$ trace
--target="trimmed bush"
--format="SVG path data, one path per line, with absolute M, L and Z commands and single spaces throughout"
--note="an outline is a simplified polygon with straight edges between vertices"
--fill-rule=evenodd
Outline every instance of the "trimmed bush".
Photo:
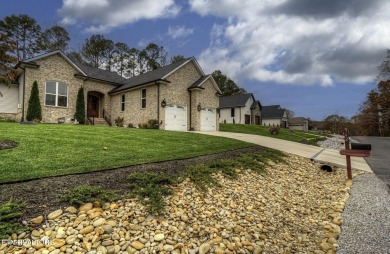
M 42 111 L 39 97 L 39 93 L 37 81 L 34 81 L 31 91 L 31 94 L 28 103 L 28 107 L 26 119 L 29 121 L 31 121 L 40 122 L 42 119 Z
M 115 125 L 119 127 L 123 127 L 124 125 L 124 117 L 117 117 L 115 120 Z
M 159 127 L 159 123 L 157 119 L 150 119 L 148 122 L 148 129 L 158 129 Z
M 80 124 L 85 124 L 86 114 L 85 109 L 85 105 L 84 92 L 83 87 L 80 87 L 80 88 L 77 95 L 76 104 L 76 111 L 74 117 Z

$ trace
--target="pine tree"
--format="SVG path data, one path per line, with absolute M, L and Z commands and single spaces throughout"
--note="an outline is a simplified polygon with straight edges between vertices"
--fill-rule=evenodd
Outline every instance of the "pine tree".
M 28 121 L 37 120 L 41 121 L 42 119 L 42 111 L 39 97 L 39 93 L 37 81 L 34 81 L 31 91 L 31 94 L 28 102 L 27 119 Z
M 80 124 L 85 124 L 86 113 L 85 112 L 85 107 L 84 92 L 83 87 L 80 87 L 80 88 L 77 95 L 76 106 L 76 111 L 74 117 Z

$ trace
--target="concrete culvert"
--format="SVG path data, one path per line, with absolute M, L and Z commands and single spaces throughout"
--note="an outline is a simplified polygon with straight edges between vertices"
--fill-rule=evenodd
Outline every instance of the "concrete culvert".
M 324 164 L 324 166 L 323 164 L 320 168 L 325 171 L 329 172 L 333 172 L 333 170 L 331 166 L 327 165 Z

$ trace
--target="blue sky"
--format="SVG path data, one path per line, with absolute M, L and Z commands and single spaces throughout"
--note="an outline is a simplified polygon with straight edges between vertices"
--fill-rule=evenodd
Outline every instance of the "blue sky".
M 36 19 L 43 29 L 56 24 L 63 24 L 68 30 L 73 38 L 69 50 L 76 50 L 80 48 L 85 39 L 93 34 L 102 34 L 116 42 L 126 42 L 130 47 L 143 48 L 149 41 L 165 47 L 170 56 L 176 55 L 195 56 L 206 73 L 219 69 L 260 100 L 263 105 L 279 104 L 283 107 L 293 110 L 297 115 L 319 120 L 334 113 L 350 117 L 356 113 L 368 92 L 375 87 L 375 78 L 378 72 L 377 67 L 385 57 L 386 51 L 390 44 L 390 21 L 388 14 L 390 10 L 390 3 L 385 0 L 360 1 L 352 0 L 246 0 L 239 1 L 229 0 L 159 0 L 157 5 L 155 0 L 38 0 L 3 1 L 0 11 L 0 18 L 14 14 L 27 14 Z

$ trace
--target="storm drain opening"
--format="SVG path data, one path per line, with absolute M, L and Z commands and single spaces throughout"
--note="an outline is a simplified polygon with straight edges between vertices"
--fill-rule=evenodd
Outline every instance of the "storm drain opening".
M 320 169 L 327 172 L 334 172 L 333 168 L 331 166 L 324 164 L 325 165 L 321 165 Z

